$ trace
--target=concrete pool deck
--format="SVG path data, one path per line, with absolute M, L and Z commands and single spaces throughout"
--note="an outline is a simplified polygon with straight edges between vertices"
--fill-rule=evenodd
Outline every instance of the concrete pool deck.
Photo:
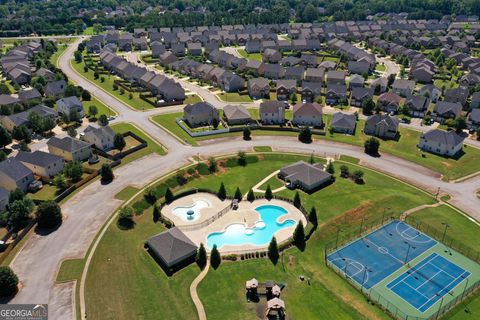
M 243 224 L 247 228 L 252 228 L 260 219 L 260 214 L 254 209 L 260 206 L 267 205 L 275 205 L 284 208 L 288 213 L 278 218 L 277 222 L 282 223 L 287 220 L 295 220 L 295 225 L 281 229 L 274 234 L 279 244 L 289 239 L 292 235 L 297 223 L 301 220 L 305 227 L 308 221 L 300 210 L 289 203 L 284 201 L 273 199 L 270 202 L 265 199 L 258 199 L 252 202 L 246 200 L 239 202 L 239 206 L 237 210 L 231 210 L 219 218 L 209 224 L 194 230 L 189 230 L 190 226 L 200 224 L 215 215 L 230 204 L 230 200 L 220 201 L 215 195 L 204 193 L 198 193 L 178 199 L 162 209 L 162 214 L 173 220 L 178 227 L 197 245 L 203 243 L 206 247 L 208 235 L 215 232 L 223 232 L 227 226 L 234 224 Z M 172 210 L 178 206 L 187 205 L 191 205 L 195 199 L 209 200 L 213 207 L 201 209 L 201 218 L 191 223 L 185 221 L 173 214 Z M 226 245 L 219 249 L 222 254 L 233 253 L 238 253 L 258 251 L 264 251 L 268 248 L 269 242 L 264 245 L 259 245 L 245 244 L 237 246 Z

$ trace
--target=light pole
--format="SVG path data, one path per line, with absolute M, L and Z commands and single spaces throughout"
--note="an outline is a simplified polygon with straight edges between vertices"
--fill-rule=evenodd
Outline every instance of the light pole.
M 341 229 L 339 224 L 337 227 L 336 241 L 335 245 L 335 249 L 339 248 L 338 247 L 339 233 L 340 235 Z
M 403 242 L 408 245 L 407 251 L 404 263 L 407 264 L 408 260 L 409 253 L 410 249 L 411 248 L 415 249 L 415 247 L 411 245 L 411 244 L 406 241 Z
M 365 216 L 363 216 L 361 222 L 360 226 L 359 235 L 361 235 L 362 230 L 364 221 L 369 219 Z
M 464 278 L 466 277 L 462 275 L 462 278 L 466 279 L 466 281 L 465 286 L 463 291 L 462 296 L 460 300 L 463 300 L 468 284 L 469 280 L 468 276 L 467 278 Z
M 445 222 L 441 222 L 443 223 L 441 224 L 445 226 L 444 231 L 442 238 L 442 242 L 443 244 L 446 235 L 447 229 L 448 228 L 451 226 L 447 223 Z

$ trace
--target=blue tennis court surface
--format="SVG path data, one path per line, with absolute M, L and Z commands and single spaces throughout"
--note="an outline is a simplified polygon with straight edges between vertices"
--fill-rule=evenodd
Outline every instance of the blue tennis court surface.
M 407 224 L 403 222 L 395 220 L 385 225 L 373 232 L 328 255 L 327 259 L 347 275 L 368 290 L 407 263 L 438 243 L 428 236 Z
M 470 273 L 436 253 L 432 254 L 390 283 L 386 286 L 421 312 L 425 312 L 433 305 L 470 275 Z

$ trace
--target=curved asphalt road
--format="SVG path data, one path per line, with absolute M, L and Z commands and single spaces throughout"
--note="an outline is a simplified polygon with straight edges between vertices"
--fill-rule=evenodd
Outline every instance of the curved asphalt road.
M 300 143 L 293 137 L 256 137 L 251 141 L 244 141 L 239 137 L 221 139 L 206 141 L 199 147 L 186 146 L 149 121 L 149 116 L 167 111 L 138 112 L 131 109 L 75 72 L 68 63 L 75 49 L 73 44 L 59 60 L 60 67 L 71 80 L 84 87 L 118 113 L 120 121 L 128 121 L 141 128 L 169 149 L 166 156 L 149 155 L 115 170 L 116 179 L 108 185 L 103 185 L 98 181 L 93 182 L 78 192 L 62 207 L 66 219 L 59 229 L 48 235 L 33 235 L 15 258 L 11 265 L 22 281 L 21 290 L 11 303 L 49 303 L 50 319 L 75 319 L 74 296 L 74 283 L 56 284 L 55 279 L 62 260 L 72 258 L 84 258 L 88 249 L 96 234 L 121 203 L 113 197 L 128 185 L 133 185 L 140 188 L 160 177 L 188 163 L 188 159 L 198 154 L 203 157 L 232 153 L 242 150 L 252 150 L 253 146 L 271 146 L 274 150 L 291 152 L 312 153 L 319 155 L 332 157 L 341 154 L 359 158 L 363 165 L 399 178 L 431 192 L 436 192 L 438 188 L 452 196 L 451 202 L 476 219 L 480 221 L 480 202 L 475 195 L 475 190 L 480 188 L 480 175 L 457 184 L 442 182 L 438 174 L 416 164 L 385 154 L 378 158 L 373 158 L 365 154 L 361 148 L 354 146 L 320 140 L 308 145 Z

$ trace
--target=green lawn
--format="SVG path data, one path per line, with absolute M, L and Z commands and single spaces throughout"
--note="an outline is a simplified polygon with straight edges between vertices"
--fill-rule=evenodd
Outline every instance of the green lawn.
M 56 281 L 58 282 L 62 282 L 75 280 L 79 280 L 81 277 L 83 270 L 85 262 L 85 260 L 83 259 L 70 259 L 68 260 L 64 260 L 61 265 L 61 266 L 57 275 Z
M 197 145 L 196 140 L 186 132 L 176 123 L 175 118 L 183 118 L 183 112 L 178 112 L 180 113 L 176 113 L 164 114 L 158 115 L 151 118 L 154 123 L 163 127 L 168 130 L 177 137 L 181 140 L 185 142 L 194 146 Z
M 116 112 L 115 112 L 104 104 L 104 103 L 97 99 L 96 97 L 92 96 L 90 101 L 83 101 L 83 105 L 86 113 L 87 115 L 89 111 L 89 106 L 94 105 L 97 107 L 98 111 L 97 118 L 104 113 L 107 117 L 111 116 L 116 115 Z
M 93 29 L 94 28 L 90 26 L 90 27 L 85 28 L 83 31 L 83 35 L 95 35 L 95 33 Z
M 386 70 L 386 66 L 383 64 L 377 63 L 379 64 L 376 64 L 375 70 L 379 72 L 382 72 Z
M 128 186 L 115 195 L 115 198 L 121 200 L 125 201 L 129 199 L 135 195 L 135 194 L 140 190 L 132 186 Z
M 266 190 L 268 185 L 270 185 L 271 190 L 274 190 L 281 187 L 285 185 L 285 182 L 281 180 L 275 176 L 272 177 L 259 187 L 259 189 L 264 191 Z
M 272 148 L 268 146 L 255 146 L 254 149 L 254 151 L 259 152 L 272 152 Z
M 253 101 L 248 94 L 241 94 L 234 92 L 229 92 L 227 93 L 223 92 L 217 95 L 222 101 L 229 102 L 251 102 Z
M 57 194 L 58 190 L 57 186 L 46 184 L 44 184 L 42 188 L 38 191 L 34 193 L 30 193 L 28 194 L 31 199 L 36 200 L 42 200 L 44 201 L 49 200 L 53 200 Z
M 145 140 L 148 146 L 140 150 L 129 155 L 122 159 L 122 165 L 138 159 L 144 156 L 152 153 L 156 153 L 160 155 L 165 155 L 166 153 L 162 146 L 136 127 L 131 124 L 127 123 L 117 123 L 119 124 L 110 125 L 115 132 L 122 133 L 129 131 L 134 133 Z
M 57 50 L 57 51 L 50 56 L 50 60 L 52 64 L 58 67 L 58 60 L 61 54 L 66 50 L 68 46 L 65 44 L 61 44 L 63 45 L 58 45 Z
M 255 60 L 262 61 L 262 54 L 260 53 L 250 53 L 252 54 L 247 53 L 244 49 L 237 49 L 238 53 L 243 57 L 251 60 Z
M 196 311 L 189 295 L 189 285 L 200 271 L 196 265 L 192 265 L 177 273 L 172 277 L 167 277 L 155 261 L 143 248 L 145 239 L 165 230 L 163 226 L 152 222 L 151 213 L 136 218 L 136 224 L 134 229 L 127 231 L 120 230 L 115 223 L 111 224 L 100 243 L 91 262 L 86 282 L 86 288 L 85 293 L 88 319 L 196 319 Z
M 185 98 L 184 104 L 192 104 L 196 103 L 201 102 L 203 101 L 200 96 L 199 96 L 196 94 L 192 95 L 186 95 L 186 100 Z
M 132 94 L 133 96 L 131 100 L 129 97 L 129 92 L 125 91 L 124 95 L 120 93 L 120 89 L 116 90 L 113 90 L 113 84 L 115 79 L 120 79 L 119 77 L 110 74 L 100 75 L 96 81 L 94 78 L 94 71 L 90 70 L 90 69 L 86 72 L 84 72 L 84 62 L 77 63 L 75 60 L 71 60 L 72 67 L 81 75 L 93 82 L 98 86 L 106 91 L 122 102 L 129 106 L 133 109 L 140 110 L 146 110 L 155 108 L 154 106 L 147 102 L 139 98 L 139 92 L 133 92 Z M 106 80 L 102 83 L 101 81 L 102 76 Z
M 218 270 L 211 269 L 198 288 L 200 297 L 206 309 L 208 319 L 255 319 L 256 311 L 263 311 L 260 305 L 245 302 L 245 281 L 254 277 L 261 281 L 273 280 L 287 284 L 282 296 L 286 303 L 288 313 L 292 319 L 390 319 L 381 310 L 369 304 L 363 296 L 324 265 L 323 250 L 325 244 L 335 238 L 335 225 L 340 224 L 345 232 L 357 230 L 361 220 L 366 215 L 370 221 L 381 216 L 386 205 L 392 209 L 387 213 L 398 215 L 403 211 L 422 204 L 435 202 L 433 198 L 400 182 L 364 168 L 366 184 L 362 185 L 340 178 L 333 184 L 309 196 L 300 192 L 307 211 L 313 204 L 317 207 L 320 229 L 314 233 L 303 253 L 294 248 L 286 251 L 281 262 L 274 267 L 267 259 L 251 260 L 232 263 L 223 262 Z M 120 231 L 114 223 L 110 226 L 95 253 L 86 283 L 86 299 L 89 318 L 98 319 L 126 319 L 135 318 L 192 319 L 196 318 L 188 292 L 190 283 L 199 271 L 196 265 L 192 265 L 168 278 L 156 263 L 143 249 L 143 241 L 164 229 L 152 222 L 151 208 L 136 218 L 135 228 L 129 231 Z M 223 181 L 228 193 L 232 195 L 238 185 L 244 193 L 269 173 L 298 160 L 310 160 L 310 155 L 303 156 L 267 153 L 262 155 L 258 162 L 250 163 L 245 167 L 225 168 L 215 175 L 202 176 L 189 182 L 175 191 L 201 186 L 216 190 Z M 300 275 L 310 278 L 311 285 L 297 280 Z M 288 190 L 282 195 L 293 198 L 294 192 Z M 349 164 L 351 170 L 358 167 Z M 338 172 L 340 163 L 335 166 Z
M 448 237 L 468 246 L 473 250 L 480 251 L 480 239 L 478 235 L 480 232 L 480 227 L 458 212 L 446 205 L 442 205 L 435 208 L 427 208 L 414 213 L 407 221 L 411 221 L 418 220 L 430 226 L 435 229 L 440 231 L 444 230 L 444 226 L 442 222 L 446 223 L 451 226 L 448 230 Z M 464 303 L 459 305 L 445 316 L 444 319 L 460 320 L 471 319 L 478 319 L 480 315 L 480 293 L 478 292 Z M 465 312 L 466 309 L 470 312 Z

